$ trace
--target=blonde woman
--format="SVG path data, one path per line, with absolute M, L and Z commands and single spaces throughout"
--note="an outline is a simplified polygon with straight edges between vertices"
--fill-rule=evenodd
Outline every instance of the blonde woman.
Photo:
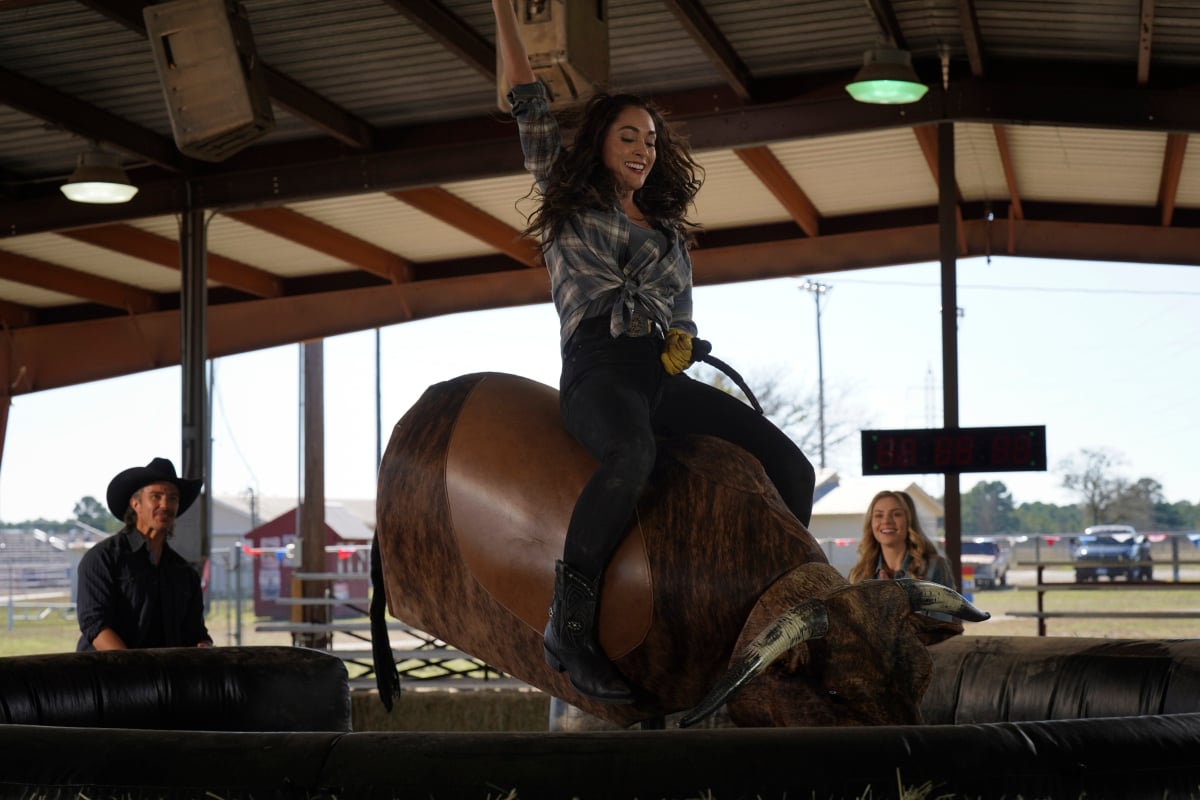
M 858 549 L 858 560 L 850 572 L 850 582 L 855 583 L 870 579 L 888 579 L 911 578 L 935 582 L 956 589 L 953 573 L 949 562 L 938 550 L 936 545 L 921 529 L 912 498 L 906 492 L 886 490 L 876 494 L 869 505 L 864 522 L 863 533 Z

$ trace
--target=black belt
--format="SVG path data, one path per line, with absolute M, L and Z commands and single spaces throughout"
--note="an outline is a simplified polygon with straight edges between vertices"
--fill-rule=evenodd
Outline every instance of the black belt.
M 634 311 L 626 328 L 625 335 L 636 338 L 657 334 L 662 336 L 662 330 L 658 323 Z M 610 317 L 606 316 L 589 317 L 582 320 L 576 328 L 576 332 L 591 336 L 603 335 L 608 336 L 610 331 Z

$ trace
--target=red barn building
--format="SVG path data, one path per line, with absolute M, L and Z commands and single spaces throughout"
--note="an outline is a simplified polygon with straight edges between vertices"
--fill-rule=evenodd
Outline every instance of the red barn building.
M 292 619 L 298 606 L 289 601 L 301 595 L 300 586 L 299 520 L 298 509 L 294 508 L 244 534 L 243 551 L 254 560 L 254 611 L 257 616 L 278 619 Z M 314 579 L 328 582 L 329 593 L 333 598 L 350 601 L 348 605 L 335 605 L 333 617 L 353 617 L 365 615 L 370 586 L 369 570 L 370 566 L 369 550 L 373 531 L 341 504 L 329 502 L 325 508 L 324 542 L 325 552 L 325 572 Z

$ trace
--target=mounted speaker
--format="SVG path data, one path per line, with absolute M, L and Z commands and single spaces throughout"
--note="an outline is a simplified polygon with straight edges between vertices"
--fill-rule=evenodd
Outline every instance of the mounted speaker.
M 186 155 L 211 162 L 221 162 L 275 128 L 275 121 L 263 73 L 255 49 L 248 17 L 241 4 L 230 0 L 175 0 L 145 7 L 143 14 L 178 149 Z
M 531 65 L 537 77 L 547 87 L 551 107 L 570 105 L 585 99 L 609 79 L 609 48 L 607 0 L 514 0 L 518 23 Z M 506 112 L 509 108 L 506 98 L 508 88 L 502 65 L 498 61 L 498 100 L 500 108 Z

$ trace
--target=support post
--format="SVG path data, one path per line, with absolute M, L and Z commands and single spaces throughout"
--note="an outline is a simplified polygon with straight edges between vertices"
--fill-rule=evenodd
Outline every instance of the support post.
M 211 514 L 211 483 L 209 473 L 211 451 L 205 373 L 207 354 L 207 276 L 206 235 L 202 209 L 192 207 L 189 183 L 188 208 L 180 220 L 181 294 L 180 333 L 180 359 L 182 375 L 182 432 L 180 473 L 182 477 L 204 479 L 204 487 L 197 506 L 199 538 L 198 551 L 200 564 L 211 556 L 210 518 Z
M 941 284 L 941 314 L 944 428 L 959 428 L 957 321 L 958 317 L 956 269 L 957 247 L 957 189 L 955 169 L 954 127 L 952 122 L 938 123 L 937 137 L 938 151 L 938 219 Z M 945 542 L 946 554 L 961 591 L 961 537 L 962 533 L 960 473 L 947 472 L 944 480 Z
M 303 389 L 304 405 L 303 432 L 304 496 L 300 514 L 301 526 L 300 534 L 302 551 L 301 568 L 304 573 L 313 574 L 326 572 L 324 458 L 323 339 L 303 343 Z M 312 604 L 302 606 L 302 619 L 309 623 L 323 624 L 330 622 L 331 610 L 328 605 Z M 327 598 L 329 581 L 325 580 L 306 579 L 301 581 L 301 598 Z M 305 646 L 324 649 L 330 645 L 331 636 L 327 631 L 302 634 L 301 641 Z

